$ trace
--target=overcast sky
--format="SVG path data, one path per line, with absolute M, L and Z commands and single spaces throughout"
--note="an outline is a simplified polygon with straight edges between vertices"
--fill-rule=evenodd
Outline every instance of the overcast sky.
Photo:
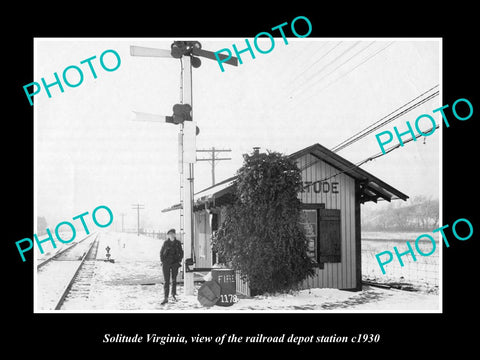
M 160 213 L 162 209 L 179 202 L 179 187 L 177 137 L 178 127 L 171 124 L 132 121 L 132 110 L 171 116 L 173 103 L 179 103 L 180 63 L 178 59 L 132 57 L 129 52 L 130 44 L 169 49 L 172 41 L 181 39 L 62 39 L 36 39 L 35 72 L 33 81 L 39 82 L 43 76 L 47 83 L 53 82 L 53 72 L 61 74 L 68 65 L 77 65 L 84 70 L 84 82 L 76 88 L 65 87 L 64 94 L 56 87 L 51 88 L 52 98 L 48 98 L 44 90 L 35 98 L 36 156 L 36 215 L 45 216 L 51 229 L 60 222 L 101 205 L 110 206 L 120 225 L 120 213 L 126 213 L 125 227 L 136 227 L 136 211 L 130 207 L 137 202 L 146 205 L 141 214 L 147 227 L 163 230 L 179 226 L 179 212 Z M 215 61 L 202 58 L 202 67 L 193 70 L 193 97 L 194 117 L 200 129 L 196 148 L 230 148 L 232 160 L 218 162 L 216 168 L 217 182 L 234 174 L 242 163 L 242 154 L 249 152 L 256 146 L 289 154 L 318 142 L 327 148 L 331 148 L 436 85 L 440 83 L 441 60 L 439 39 L 387 39 L 290 39 L 287 46 L 281 38 L 276 38 L 275 48 L 268 54 L 257 54 L 253 60 L 248 53 L 242 54 L 243 64 L 236 67 L 226 65 L 223 73 Z M 423 137 L 361 167 L 410 196 L 424 195 L 439 197 L 440 128 L 424 142 Z M 418 115 L 431 112 L 441 105 L 441 97 L 436 97 L 338 153 L 350 161 L 355 163 L 381 151 L 374 136 L 379 131 L 392 130 L 394 125 L 406 130 L 405 121 L 415 122 Z M 121 56 L 121 66 L 114 72 L 104 72 L 99 63 L 100 53 L 112 48 Z M 211 185 L 210 163 L 199 161 L 195 167 L 195 192 Z M 236 44 L 239 49 L 243 48 L 244 39 L 199 39 L 203 48 L 214 51 Z M 94 55 L 98 58 L 92 61 L 98 77 L 93 79 L 87 65 L 79 65 L 81 61 Z M 113 55 L 108 57 L 109 65 L 114 66 Z

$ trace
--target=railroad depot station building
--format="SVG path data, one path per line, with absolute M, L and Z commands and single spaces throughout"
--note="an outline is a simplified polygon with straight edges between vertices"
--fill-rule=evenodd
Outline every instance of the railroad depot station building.
M 319 144 L 315 144 L 289 155 L 296 162 L 301 171 L 304 188 L 298 195 L 302 203 L 302 222 L 308 242 L 308 255 L 316 261 L 317 265 L 314 276 L 308 278 L 301 283 L 299 288 L 331 288 L 355 290 L 361 290 L 361 228 L 360 205 L 369 201 L 377 202 L 379 198 L 389 201 L 396 198 L 407 200 L 408 196 Z M 211 241 L 213 232 L 217 230 L 222 221 L 221 216 L 223 206 L 233 202 L 234 198 L 232 181 L 236 178 L 234 176 L 196 193 L 194 197 L 194 248 L 195 268 L 211 268 L 216 262 L 216 255 L 212 250 Z M 237 292 L 250 296 L 248 284 L 237 275 Z M 163 211 L 179 209 L 177 205 Z

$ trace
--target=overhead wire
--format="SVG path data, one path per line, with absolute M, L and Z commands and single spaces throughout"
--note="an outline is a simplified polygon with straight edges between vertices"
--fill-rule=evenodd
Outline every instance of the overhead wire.
M 338 42 L 335 46 L 323 54 L 321 57 L 316 60 L 309 66 L 305 69 L 292 80 L 291 83 L 295 82 L 296 80 L 310 69 L 321 60 L 337 47 L 342 43 L 340 42 Z M 327 44 L 323 44 L 325 45 L 320 48 L 322 48 Z
M 366 46 L 361 49 L 344 61 L 334 68 L 329 72 L 320 78 L 316 84 L 317 85 L 324 79 L 333 73 L 338 69 L 350 61 L 359 54 L 364 51 L 371 46 L 374 42 L 375 41 L 371 42 Z M 296 96 L 306 91 L 307 88 L 304 88 L 302 92 L 301 90 Z
M 393 41 L 392 41 L 384 47 L 377 51 L 378 52 L 373 53 L 368 57 L 364 59 L 365 60 L 361 62 L 351 69 L 337 78 L 332 82 L 323 88 L 318 91 L 317 94 L 325 90 L 339 80 L 350 73 L 363 64 L 378 54 L 386 49 L 394 43 Z
M 370 60 L 390 46 L 394 43 L 393 41 L 388 44 L 382 48 L 368 56 L 362 61 L 349 70 L 319 91 L 313 93 L 309 96 L 303 97 L 298 101 L 298 93 L 293 101 L 297 103 L 295 107 L 303 103 L 332 85 L 339 80 L 349 74 L 363 64 Z M 306 69 L 295 78 L 292 82 L 293 82 L 324 57 L 333 50 L 341 44 L 339 41 L 334 47 L 329 50 L 313 63 Z M 291 107 L 287 112 L 295 110 Z M 282 101 L 279 99 L 278 104 Z M 290 98 L 291 99 L 293 98 L 293 94 Z M 347 60 L 344 64 L 348 62 Z M 354 56 L 350 57 L 353 58 Z
M 389 117 L 405 107 L 423 96 L 434 89 L 439 86 L 438 84 L 424 92 L 396 109 L 370 125 L 351 136 L 332 148 L 331 149 L 332 151 L 337 152 L 346 147 L 354 143 L 372 132 L 385 125 L 393 121 L 399 117 L 430 100 L 434 97 L 440 95 L 438 90 L 425 98 L 416 103 L 399 113 L 390 118 Z
M 405 141 L 403 141 L 403 145 L 400 143 L 389 148 L 384 152 L 380 152 L 373 155 L 361 161 L 354 164 L 346 169 L 345 169 L 334 174 L 319 180 L 314 181 L 307 185 L 303 186 L 304 189 L 309 187 L 317 183 L 323 182 L 341 174 L 347 172 L 360 166 L 367 162 L 368 162 L 385 155 L 391 152 L 400 147 L 405 145 L 405 144 L 415 140 L 421 136 L 424 136 L 421 134 L 417 134 L 416 136 L 409 139 Z M 439 129 L 438 123 L 435 127 L 431 127 L 426 133 L 430 133 L 434 129 Z M 310 166 L 321 160 L 315 160 L 308 165 Z M 309 166 L 304 166 L 300 170 L 304 170 Z
M 354 143 L 374 131 L 398 118 L 408 112 L 439 95 L 438 91 L 417 102 L 401 112 L 388 119 L 387 118 L 439 86 L 438 84 L 391 112 L 377 121 L 348 138 L 330 150 L 337 152 Z M 358 167 L 368 162 L 385 155 L 406 144 L 419 138 L 423 134 L 419 134 L 403 142 L 404 145 L 398 144 L 389 148 L 384 152 L 380 152 L 360 161 L 348 168 L 329 176 L 311 183 L 302 188 L 307 188 L 319 182 L 322 182 Z M 362 65 L 392 45 L 393 41 L 384 47 L 373 53 L 358 64 L 337 78 L 332 82 L 320 90 L 320 92 L 324 90 Z M 359 43 L 357 42 L 339 55 L 314 74 L 309 80 L 305 82 L 302 86 L 311 81 L 313 77 L 319 74 L 335 61 Z M 346 60 L 320 79 L 320 81 L 345 64 L 374 43 L 374 41 L 359 51 Z M 317 159 L 300 168 L 301 172 L 321 160 Z M 314 65 L 320 61 L 320 58 L 296 77 L 293 81 L 297 79 L 307 71 Z M 435 128 L 433 126 L 425 133 L 428 133 Z M 330 52 L 340 44 L 338 44 L 333 48 L 328 52 Z M 435 129 L 440 128 L 437 123 Z M 302 93 L 301 90 L 297 95 Z
M 423 101 L 413 105 L 402 113 L 398 114 L 399 115 L 394 118 L 386 120 L 389 122 L 394 120 L 402 115 L 407 112 L 419 106 L 430 99 L 426 98 L 428 99 L 423 99 Z M 306 164 L 300 168 L 301 171 L 313 165 L 319 161 L 318 159 Z M 390 115 L 394 113 L 408 104 L 412 102 L 411 101 L 402 106 L 402 107 L 398 108 L 389 114 Z M 353 144 L 353 142 L 346 144 L 343 148 Z M 333 148 L 329 150 L 336 152 L 340 150 L 334 150 L 334 148 Z M 414 99 L 414 100 L 421 96 L 425 94 L 424 92 L 423 94 Z M 378 121 L 369 126 L 369 127 L 377 123 L 378 123 Z M 377 130 L 377 126 L 376 128 L 372 129 L 372 131 Z M 352 139 L 355 135 L 354 135 L 349 138 L 347 139 Z M 406 143 L 412 140 L 407 140 L 407 141 L 403 143 Z M 379 128 L 385 124 L 380 125 L 379 124 Z M 433 129 L 432 127 L 427 133 Z M 437 96 L 438 94 L 437 95 L 433 94 L 433 96 Z M 438 85 L 432 88 L 432 89 L 438 86 Z M 354 141 L 357 141 L 361 139 L 358 139 Z M 366 132 L 365 136 L 368 135 Z M 384 119 L 385 117 L 381 118 Z
M 402 146 L 409 142 L 413 141 L 415 138 L 415 140 L 421 136 L 424 136 L 421 134 L 417 134 L 416 136 L 409 139 L 405 141 L 402 141 L 403 145 L 401 144 L 400 143 L 387 149 L 385 152 L 380 152 L 376 154 L 375 154 L 368 158 L 357 163 L 356 166 L 360 166 L 367 162 L 375 159 L 379 157 L 383 156 L 396 149 Z M 427 134 L 431 131 L 439 128 L 439 127 L 438 123 L 435 127 L 431 127 L 425 134 Z
M 341 78 L 352 72 L 352 71 L 368 61 L 378 54 L 382 51 L 389 47 L 393 42 L 391 42 L 386 46 L 375 52 L 371 55 L 348 71 L 343 75 L 338 78 L 331 83 L 326 86 L 318 91 L 312 91 L 312 92 L 309 96 L 303 97 L 298 100 L 298 96 L 301 92 L 295 96 L 296 105 L 295 106 L 297 107 L 301 104 L 305 102 L 315 96 L 316 96 Z M 309 88 L 311 89 L 320 84 L 318 82 L 317 84 Z M 288 111 L 290 112 L 294 110 L 292 106 Z M 291 99 L 293 98 L 293 94 L 290 98 Z
M 299 46 L 298 50 L 294 52 L 295 59 L 304 59 L 303 64 L 299 65 L 302 63 L 300 60 L 298 66 L 301 67 L 307 64 L 308 60 L 311 56 L 311 47 L 310 43 L 303 43 L 299 42 L 294 44 Z M 280 94 L 285 93 L 285 89 L 291 80 L 289 79 L 295 75 L 286 71 L 282 71 L 280 75 L 276 77 L 276 82 L 274 92 Z M 272 97 L 270 99 L 272 102 L 270 106 L 273 108 L 277 108 L 281 104 L 283 100 L 281 96 L 277 96 L 272 93 Z M 270 81 L 270 79 L 266 73 L 261 73 L 262 78 L 257 79 L 258 81 L 265 80 L 264 82 Z M 283 88 L 276 85 L 278 84 L 283 84 Z M 315 53 L 319 51 L 317 50 Z
M 297 90 L 300 89 L 313 80 L 317 75 L 322 73 L 326 68 L 335 62 L 346 53 L 356 46 L 361 42 L 359 41 L 358 41 L 351 45 L 345 50 L 338 55 L 333 59 L 326 64 L 319 70 L 313 74 L 312 75 L 312 76 L 298 87 Z M 301 93 L 306 89 L 304 88 L 299 92 Z M 295 89 L 294 92 L 296 91 Z
M 374 41 L 372 41 L 366 46 L 358 51 L 350 57 L 333 69 L 327 74 L 322 77 L 319 81 L 323 80 L 323 78 L 324 78 L 331 74 L 336 70 L 348 62 L 356 56 L 367 49 L 368 48 L 373 44 L 376 42 Z
M 338 41 L 336 45 L 334 45 L 331 49 L 327 51 L 304 70 L 299 74 L 292 80 L 284 83 L 290 85 L 294 83 L 298 79 L 306 72 L 321 60 L 326 56 L 332 51 L 339 46 L 342 42 Z M 283 99 L 280 96 L 275 103 L 274 106 L 275 107 L 282 103 L 283 103 Z M 312 57 L 314 56 L 314 54 L 318 53 L 320 49 L 313 54 L 309 56 Z M 281 91 L 285 91 L 285 85 Z M 319 48 L 323 48 L 325 46 L 323 46 Z

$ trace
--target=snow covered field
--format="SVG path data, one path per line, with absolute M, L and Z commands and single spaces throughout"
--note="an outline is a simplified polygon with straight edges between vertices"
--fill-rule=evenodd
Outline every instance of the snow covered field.
M 418 288 L 424 288 L 434 291 L 438 290 L 440 279 L 440 248 L 443 244 L 439 242 L 439 234 L 430 234 L 436 241 L 436 250 L 431 256 L 422 256 L 415 250 L 415 241 L 417 237 L 424 233 L 416 232 L 362 232 L 362 272 L 364 280 L 369 280 L 382 283 L 390 283 L 395 282 L 408 283 Z M 384 251 L 390 251 L 393 255 L 393 260 L 389 263 L 385 265 L 385 274 L 383 274 L 376 258 L 375 255 Z M 399 252 L 403 252 L 409 249 L 407 248 L 406 241 L 410 243 L 416 255 L 416 262 L 410 254 L 402 257 L 404 264 L 402 268 L 394 253 L 393 247 L 396 246 Z M 425 253 L 429 253 L 432 249 L 432 244 L 428 239 L 423 238 L 419 243 L 419 248 Z M 382 255 L 381 259 L 386 259 L 388 255 Z
M 89 298 L 84 300 L 66 302 L 62 310 L 74 312 L 78 311 L 91 312 L 195 312 L 259 312 L 272 311 L 289 312 L 293 311 L 354 312 L 417 312 L 439 312 L 439 295 L 423 292 L 412 292 L 366 286 L 359 293 L 334 289 L 313 289 L 285 294 L 264 295 L 251 298 L 240 298 L 239 302 L 229 307 L 216 306 L 209 308 L 202 307 L 195 296 L 187 296 L 183 294 L 183 286 L 178 286 L 179 298 L 177 302 L 170 302 L 166 305 L 159 305 L 163 298 L 163 281 L 159 260 L 159 252 L 163 241 L 140 235 L 121 233 L 101 233 L 97 259 L 105 259 L 105 248 L 108 244 L 115 263 L 96 261 L 95 272 Z M 197 283 L 196 290 L 201 286 Z

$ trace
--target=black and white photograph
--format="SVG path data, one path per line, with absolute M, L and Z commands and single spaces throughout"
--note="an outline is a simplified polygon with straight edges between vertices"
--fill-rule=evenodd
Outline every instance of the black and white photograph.
M 4 85 L 3 154 L 4 225 L 2 295 L 5 353 L 53 358 L 73 356 L 120 358 L 138 357 L 177 358 L 328 356 L 373 357 L 404 353 L 414 357 L 434 357 L 455 348 L 469 354 L 476 342 L 476 332 L 467 327 L 475 317 L 478 234 L 476 171 L 478 104 L 474 5 L 341 3 L 256 3 L 133 3 L 113 3 L 80 5 L 22 4 L 22 11 L 8 10 L 3 40 Z
M 320 38 L 263 34 L 248 41 L 238 38 L 35 38 L 34 83 L 25 88 L 27 102 L 34 102 L 35 179 L 34 183 L 36 235 L 34 246 L 35 312 L 169 312 L 173 313 L 252 312 L 441 312 L 442 241 L 440 224 L 442 135 L 442 38 Z M 468 102 L 457 104 L 459 117 L 468 115 Z M 304 19 L 298 19 L 298 33 L 309 31 Z

